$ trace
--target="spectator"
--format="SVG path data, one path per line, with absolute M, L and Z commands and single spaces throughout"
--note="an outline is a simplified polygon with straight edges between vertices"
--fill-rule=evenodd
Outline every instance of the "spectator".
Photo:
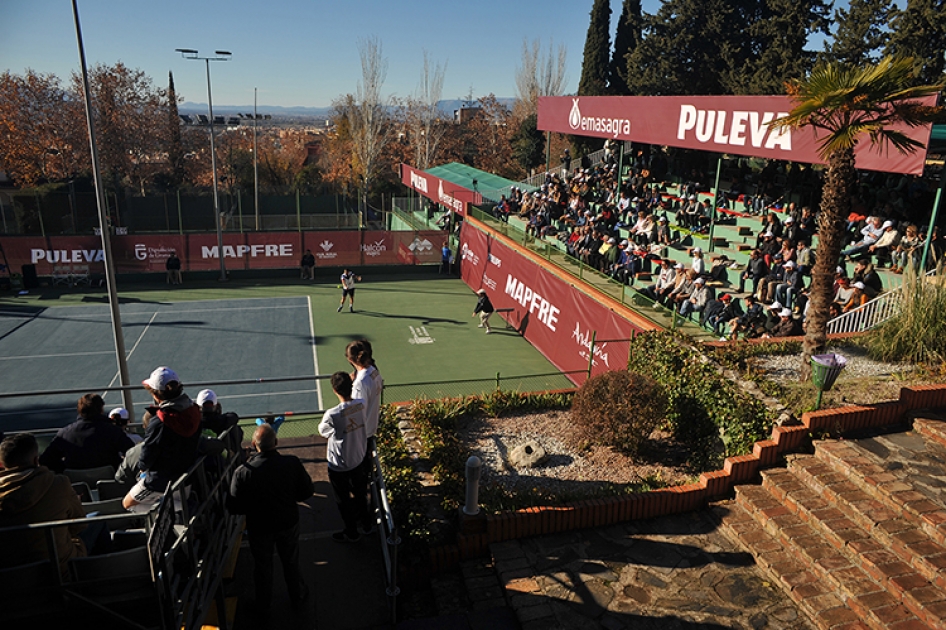
M 746 306 L 745 313 L 730 322 L 730 339 L 736 340 L 741 331 L 745 337 L 753 337 L 758 335 L 764 324 L 765 318 L 762 305 L 757 300 L 754 295 L 750 295 L 745 298 Z
M 307 279 L 314 280 L 314 270 L 316 263 L 315 258 L 311 251 L 307 249 L 302 257 L 300 265 L 301 271 L 301 279 Z
M 851 293 L 847 302 L 842 302 L 842 309 L 845 313 L 855 309 L 869 301 L 868 295 L 865 291 L 866 287 L 864 283 L 859 281 L 851 283 Z
M 740 274 L 739 283 L 739 293 L 745 293 L 746 280 L 752 280 L 752 285 L 751 294 L 757 293 L 760 281 L 768 275 L 769 268 L 762 254 L 761 250 L 755 249 L 750 254 L 750 259 L 745 270 Z
M 775 338 L 795 336 L 800 334 L 798 323 L 793 319 L 791 310 L 787 308 L 783 308 L 778 312 L 779 320 L 774 326 L 770 332 L 763 335 L 766 338 Z
M 68 478 L 54 473 L 39 463 L 37 442 L 33 434 L 21 433 L 4 438 L 0 447 L 0 528 L 52 521 L 82 519 L 85 513 L 79 499 Z M 50 558 L 45 533 L 40 531 L 24 531 L 3 536 L 4 549 L 0 556 L 0 567 L 7 568 Z M 77 523 L 54 529 L 53 537 L 61 573 L 66 576 L 70 559 L 87 555 L 85 545 L 78 535 L 86 528 L 85 524 Z
M 668 221 L 666 217 L 661 216 L 657 221 L 657 226 L 655 236 L 656 243 L 665 246 L 669 246 L 672 241 Z
M 380 409 L 383 386 L 383 380 L 374 360 L 371 344 L 366 340 L 358 340 L 349 343 L 346 349 L 346 358 L 355 370 L 353 376 L 352 398 L 364 400 L 365 407 L 365 417 L 366 431 L 368 443 L 364 460 L 362 464 L 362 473 L 367 484 L 370 484 L 373 467 L 372 455 L 375 447 L 375 438 L 380 420 Z M 362 533 L 368 533 L 374 528 L 370 520 L 361 525 Z M 367 486 L 364 491 L 366 496 L 369 496 Z
M 919 263 L 919 256 L 922 249 L 922 242 L 919 237 L 917 227 L 911 224 L 906 227 L 905 234 L 896 248 L 893 254 L 893 264 L 892 271 L 898 274 L 903 273 L 906 269 L 911 268 L 915 271 Z
M 101 396 L 94 394 L 86 394 L 78 400 L 78 420 L 59 430 L 55 437 L 39 458 L 39 463 L 57 473 L 61 473 L 66 469 L 86 469 L 107 466 L 118 467 L 123 453 L 134 446 L 134 443 L 125 431 L 111 423 L 104 413 L 104 402 Z
M 726 324 L 744 314 L 738 299 L 733 299 L 731 294 L 725 293 L 718 300 L 714 300 L 709 303 L 704 311 L 704 320 L 703 324 L 712 328 L 714 335 L 721 335 L 725 330 Z
M 123 430 L 134 443 L 137 444 L 143 441 L 143 437 L 137 433 L 132 431 L 129 426 L 130 415 L 126 409 L 120 407 L 114 409 L 109 412 L 109 421 Z
M 329 477 L 345 528 L 331 537 L 338 542 L 358 542 L 361 537 L 357 528 L 358 524 L 368 521 L 367 506 L 367 497 L 363 494 L 366 487 L 362 463 L 367 453 L 367 443 L 364 400 L 352 400 L 352 380 L 346 372 L 335 372 L 331 380 L 333 389 L 339 401 L 338 405 L 328 410 L 319 425 L 319 434 L 328 439 L 326 454 Z
M 815 256 L 808 241 L 804 240 L 799 240 L 796 247 L 796 254 L 795 259 L 800 273 L 804 276 L 810 276 L 811 270 L 815 263 Z
M 852 283 L 860 282 L 864 284 L 863 290 L 869 299 L 875 298 L 883 289 L 881 278 L 872 264 L 866 259 L 861 258 L 855 264 L 854 273 L 852 277 Z
M 841 256 L 848 257 L 853 257 L 869 250 L 870 246 L 877 242 L 882 235 L 884 230 L 881 217 L 869 217 L 867 224 L 861 231 L 861 238 L 849 247 L 841 252 Z
M 201 412 L 201 432 L 212 432 L 214 436 L 218 437 L 228 431 L 225 446 L 228 451 L 232 453 L 238 452 L 242 448 L 243 436 L 243 430 L 239 426 L 239 417 L 236 413 L 230 412 L 224 413 L 220 402 L 214 391 L 209 389 L 199 391 L 196 402 Z M 199 448 L 199 452 L 204 453 L 207 449 Z M 273 428 L 278 431 L 278 426 Z
M 693 288 L 687 298 L 681 302 L 679 312 L 681 316 L 688 317 L 691 313 L 698 312 L 702 312 L 711 298 L 712 289 L 706 286 L 705 278 L 699 277 L 695 277 L 693 281 Z
M 141 472 L 138 481 L 123 500 L 123 507 L 133 511 L 150 510 L 161 499 L 169 484 L 186 472 L 197 458 L 200 436 L 201 414 L 200 409 L 184 392 L 183 385 L 175 372 L 168 367 L 157 367 L 142 384 L 152 397 L 154 404 L 146 409 L 152 418 L 147 427 L 140 453 L 139 468 Z
M 835 302 L 841 305 L 843 310 L 844 305 L 848 303 L 853 295 L 855 290 L 851 285 L 850 279 L 844 276 L 840 276 L 837 280 L 837 287 L 832 302 Z
M 789 260 L 783 265 L 784 269 L 784 274 L 783 281 L 776 286 L 775 293 L 775 299 L 782 303 L 787 309 L 791 310 L 795 298 L 801 291 L 804 287 L 804 278 L 798 269 L 794 261 Z
M 441 263 L 439 272 L 443 274 L 450 274 L 451 270 L 452 252 L 449 246 L 449 242 L 445 240 L 442 245 L 441 252 Z
M 173 249 L 166 261 L 167 283 L 177 285 L 182 284 L 181 261 Z
M 770 267 L 768 275 L 760 282 L 758 294 L 759 300 L 767 304 L 775 299 L 775 290 L 778 285 L 784 281 L 785 270 L 782 263 L 781 254 L 776 254 L 773 258 L 772 266 Z
M 895 226 L 894 222 L 887 220 L 882 225 L 882 233 L 876 242 L 867 248 L 868 253 L 875 255 L 879 264 L 891 260 L 891 253 L 897 246 L 901 239 L 900 235 Z
M 690 252 L 692 257 L 691 260 L 691 268 L 698 277 L 703 276 L 706 272 L 705 260 L 703 258 L 702 248 L 697 247 L 693 247 Z
M 299 556 L 299 514 L 297 503 L 311 497 L 314 492 L 313 482 L 298 457 L 280 454 L 277 449 L 278 441 L 275 430 L 271 426 L 263 424 L 255 430 L 251 445 L 258 453 L 237 469 L 232 477 L 228 507 L 232 512 L 247 515 L 247 530 L 250 548 L 254 563 L 254 581 L 256 604 L 263 613 L 271 607 L 273 580 L 273 551 L 278 551 L 290 600 L 294 605 L 305 601 L 309 595 L 309 590 L 301 574 Z
M 661 266 L 656 283 L 653 284 L 641 290 L 641 293 L 652 300 L 658 301 L 659 296 L 673 287 L 677 272 L 673 267 L 670 260 L 665 258 L 661 262 Z

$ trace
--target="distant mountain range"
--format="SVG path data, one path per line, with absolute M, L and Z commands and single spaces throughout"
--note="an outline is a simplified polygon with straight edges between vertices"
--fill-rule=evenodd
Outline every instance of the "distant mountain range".
M 291 107 L 260 105 L 256 108 L 258 114 L 286 117 L 328 118 L 332 111 L 332 107 L 313 107 L 295 106 Z M 253 105 L 234 106 L 230 105 L 214 105 L 214 115 L 235 115 L 239 113 L 249 114 L 253 112 Z M 186 101 L 179 105 L 179 113 L 184 114 L 205 114 L 207 110 L 207 104 Z M 438 106 L 441 111 L 450 116 L 467 101 L 459 99 L 439 101 Z M 502 103 L 511 107 L 515 98 L 497 98 Z

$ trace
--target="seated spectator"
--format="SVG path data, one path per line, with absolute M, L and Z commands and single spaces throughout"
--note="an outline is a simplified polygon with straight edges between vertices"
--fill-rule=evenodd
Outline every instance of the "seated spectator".
M 781 244 L 772 232 L 766 231 L 761 235 L 761 239 L 757 247 L 762 254 L 766 263 L 771 265 L 776 254 L 780 252 L 781 248 Z
M 774 326 L 770 332 L 763 335 L 764 338 L 775 338 L 797 336 L 801 333 L 797 322 L 793 319 L 791 309 L 784 308 L 779 311 L 779 322 Z
M 740 274 L 739 283 L 739 292 L 742 293 L 746 292 L 746 281 L 751 279 L 752 283 L 751 294 L 757 294 L 760 281 L 768 275 L 769 267 L 763 257 L 761 250 L 755 249 L 750 254 L 750 259 L 745 270 Z
M 664 246 L 669 246 L 672 241 L 671 233 L 669 228 L 668 219 L 662 215 L 661 217 L 657 219 L 657 225 L 655 235 L 655 242 Z
M 231 453 L 238 452 L 242 446 L 243 438 L 243 431 L 238 425 L 240 418 L 236 413 L 231 412 L 223 413 L 221 405 L 214 391 L 209 389 L 199 391 L 196 402 L 201 411 L 201 432 L 211 432 L 217 438 L 229 429 L 226 447 Z
M 54 473 L 39 463 L 38 445 L 34 436 L 25 432 L 5 438 L 0 446 L 0 528 L 54 521 L 86 518 L 79 499 L 68 478 Z M 3 537 L 4 550 L 0 555 L 0 567 L 8 568 L 49 558 L 46 534 L 41 531 L 25 531 Z M 55 528 L 53 538 L 61 572 L 66 575 L 70 558 L 87 556 L 85 543 L 78 536 L 86 527 L 84 523 Z
M 799 272 L 804 276 L 810 276 L 811 270 L 815 263 L 815 256 L 808 241 L 804 240 L 799 240 L 796 247 L 796 254 L 795 259 Z
M 679 312 L 681 316 L 687 317 L 694 312 L 701 313 L 704 309 L 712 297 L 713 291 L 711 288 L 707 287 L 705 279 L 701 277 L 695 277 L 693 283 L 693 288 L 687 298 L 680 303 Z
M 135 444 L 125 431 L 111 423 L 104 413 L 104 400 L 97 394 L 86 394 L 78 400 L 78 420 L 59 430 L 55 437 L 39 458 L 39 463 L 57 473 L 61 473 L 66 469 L 86 469 L 107 466 L 118 467 L 123 453 Z
M 733 299 L 731 294 L 725 293 L 717 300 L 712 300 L 704 310 L 702 324 L 710 327 L 713 331 L 714 335 L 721 335 L 725 330 L 726 324 L 744 314 L 738 299 Z
M 837 287 L 832 301 L 841 305 L 843 310 L 844 305 L 848 303 L 854 293 L 855 289 L 851 285 L 850 279 L 844 276 L 837 277 Z
M 656 283 L 645 288 L 640 292 L 647 297 L 655 301 L 660 301 L 661 298 L 673 288 L 676 277 L 677 271 L 671 264 L 670 259 L 662 259 L 661 266 Z
M 842 303 L 842 309 L 845 313 L 855 309 L 867 303 L 869 299 L 865 290 L 865 286 L 863 282 L 855 282 L 851 284 L 851 291 L 849 299 L 845 302 Z
M 765 303 L 769 303 L 775 300 L 775 288 L 784 281 L 785 273 L 785 269 L 780 254 L 776 254 L 773 259 L 772 265 L 767 276 L 759 283 L 758 296 L 760 300 Z
M 135 444 L 139 443 L 143 440 L 142 436 L 132 431 L 129 426 L 129 422 L 130 418 L 129 413 L 125 408 L 119 407 L 109 411 L 109 420 L 116 426 L 122 429 Z
M 882 281 L 873 264 L 866 259 L 861 259 L 856 262 L 852 279 L 853 283 L 861 282 L 865 285 L 863 289 L 869 300 L 874 298 L 883 290 Z
M 900 235 L 895 226 L 894 222 L 887 220 L 882 225 L 883 232 L 877 241 L 868 247 L 867 252 L 877 257 L 878 264 L 891 260 L 891 253 L 899 243 L 901 239 Z
M 698 247 L 693 247 L 690 252 L 691 256 L 691 268 L 697 276 L 702 276 L 707 272 L 704 258 L 703 257 L 702 249 Z
M 906 227 L 905 234 L 898 245 L 895 249 L 892 256 L 893 262 L 892 272 L 899 274 L 909 268 L 915 271 L 919 264 L 919 259 L 922 249 L 922 242 L 919 237 L 917 227 L 911 224 Z
M 729 338 L 734 340 L 738 338 L 739 332 L 743 333 L 743 336 L 749 338 L 757 336 L 762 329 L 765 319 L 763 311 L 763 307 L 757 300 L 754 295 L 750 295 L 745 298 L 746 306 L 745 313 L 730 322 L 730 331 Z
M 877 242 L 883 234 L 883 223 L 880 217 L 869 217 L 867 224 L 860 232 L 861 238 L 849 247 L 841 252 L 841 255 L 847 257 L 854 257 L 869 250 L 870 246 Z
M 183 385 L 175 372 L 168 367 L 158 367 L 142 384 L 151 395 L 155 404 L 146 409 L 153 417 L 147 428 L 140 455 L 139 468 L 142 473 L 138 481 L 125 497 L 122 505 L 132 511 L 148 510 L 156 504 L 171 483 L 187 471 L 197 458 L 200 435 L 201 414 L 200 409 L 184 392 Z
M 679 305 L 688 300 L 694 288 L 695 284 L 696 274 L 690 269 L 682 273 L 682 278 L 668 295 L 667 300 L 668 305 L 672 308 L 679 308 Z
M 791 310 L 796 296 L 800 293 L 804 286 L 804 277 L 799 271 L 794 261 L 789 260 L 783 265 L 784 269 L 784 274 L 783 281 L 776 286 L 775 293 L 775 299 L 781 302 L 787 309 Z

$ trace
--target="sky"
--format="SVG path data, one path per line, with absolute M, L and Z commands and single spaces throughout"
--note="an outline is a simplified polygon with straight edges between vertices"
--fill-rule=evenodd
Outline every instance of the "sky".
M 173 72 L 177 93 L 187 101 L 206 104 L 207 85 L 204 64 L 183 59 L 175 48 L 192 48 L 209 57 L 215 49 L 232 51 L 231 61 L 210 63 L 214 105 L 252 106 L 254 88 L 258 89 L 259 105 L 325 107 L 341 95 L 355 92 L 360 76 L 358 43 L 368 37 L 378 37 L 389 66 L 383 93 L 403 97 L 416 93 L 426 49 L 433 63 L 447 64 L 442 99 L 475 98 L 492 93 L 499 97 L 515 97 L 515 75 L 524 39 L 565 45 L 568 54 L 567 93 L 577 89 L 592 0 L 529 2 L 522 0 L 480 0 L 471 4 L 447 0 L 413 0 L 405 3 L 386 0 L 277 0 L 270 2 L 191 0 L 79 0 L 79 12 L 88 65 L 121 63 L 149 75 L 157 87 L 167 87 L 167 72 Z M 0 69 L 22 74 L 28 69 L 57 75 L 65 83 L 79 67 L 75 28 L 70 0 L 0 0 Z M 611 0 L 613 28 L 620 14 L 622 0 Z M 659 0 L 643 0 L 644 11 L 654 13 L 660 6 Z

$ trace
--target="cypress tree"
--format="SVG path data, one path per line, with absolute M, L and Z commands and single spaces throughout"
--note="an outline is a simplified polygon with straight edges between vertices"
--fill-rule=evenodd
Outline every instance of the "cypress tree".
M 870 63 L 879 61 L 882 53 L 888 42 L 890 35 L 886 28 L 892 11 L 891 0 L 851 0 L 848 9 L 838 7 L 835 12 L 834 21 L 837 27 L 831 42 L 825 42 L 823 57 L 828 61 L 861 66 Z
M 578 95 L 598 96 L 607 94 L 610 47 L 610 22 L 611 8 L 608 0 L 595 0 L 590 14 L 591 18 L 585 44 L 581 76 L 578 89 Z
M 944 51 L 946 51 L 946 0 L 908 0 L 906 9 L 893 9 L 892 24 L 892 32 L 885 55 L 912 57 L 919 61 L 917 84 L 932 84 L 942 79 L 944 71 Z
M 185 176 L 184 161 L 184 153 L 177 100 L 173 77 L 173 73 L 169 71 L 169 85 L 167 94 L 169 115 L 168 124 L 168 159 L 171 167 L 170 182 L 173 188 L 178 188 L 183 184 Z
M 628 66 L 628 56 L 637 48 L 641 41 L 643 25 L 643 19 L 640 0 L 624 0 L 620 17 L 618 23 L 614 43 L 614 48 L 609 69 L 609 93 L 616 95 L 622 95 L 629 94 L 627 78 Z

